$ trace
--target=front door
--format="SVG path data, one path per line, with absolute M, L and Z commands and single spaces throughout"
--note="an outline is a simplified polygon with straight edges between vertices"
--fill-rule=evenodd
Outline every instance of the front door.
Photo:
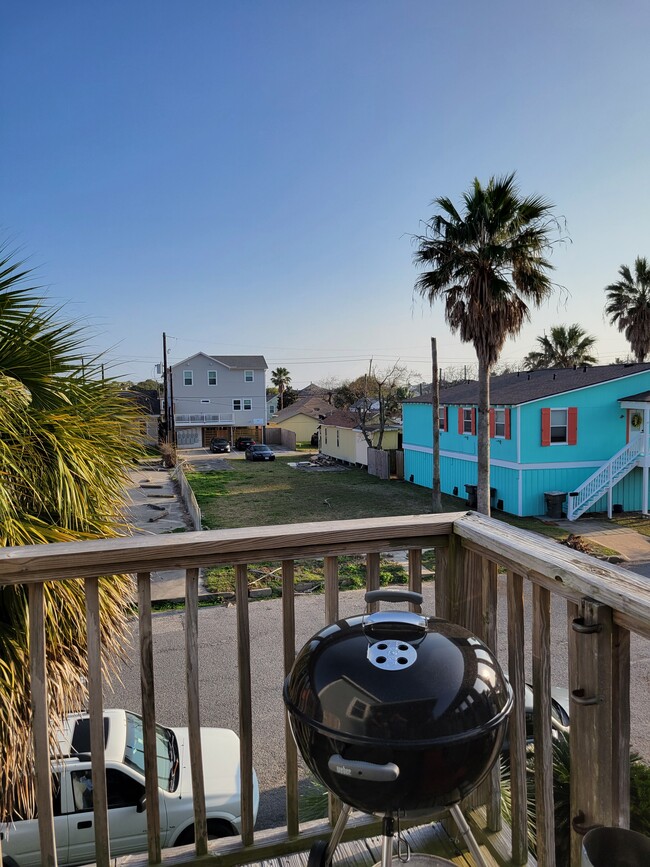
M 628 423 L 629 439 L 636 435 L 644 432 L 644 414 L 643 410 L 634 409 L 632 410 L 628 410 Z

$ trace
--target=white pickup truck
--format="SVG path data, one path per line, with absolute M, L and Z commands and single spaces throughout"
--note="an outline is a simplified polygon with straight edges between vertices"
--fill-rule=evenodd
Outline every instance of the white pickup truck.
M 105 710 L 104 717 L 106 774 L 111 855 L 115 857 L 147 850 L 147 829 L 144 778 L 143 728 L 141 716 L 124 710 Z M 89 726 L 88 714 L 75 714 L 67 717 L 59 737 L 60 755 L 52 763 L 54 818 L 58 865 L 70 867 L 95 861 L 94 825 Z M 188 844 L 194 841 L 194 822 L 188 737 L 188 729 L 157 726 L 157 746 L 161 841 L 162 848 Z M 208 833 L 212 837 L 241 833 L 239 737 L 230 729 L 202 728 L 201 734 Z M 37 819 L 27 819 L 0 826 L 2 845 L 3 867 L 37 867 L 42 864 Z M 258 780 L 254 774 L 254 814 L 256 818 L 259 800 Z

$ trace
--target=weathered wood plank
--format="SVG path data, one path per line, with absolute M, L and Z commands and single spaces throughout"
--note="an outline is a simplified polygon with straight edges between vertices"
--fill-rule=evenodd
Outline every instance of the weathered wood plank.
M 296 651 L 295 598 L 294 587 L 295 569 L 293 560 L 283 560 L 282 565 L 282 607 L 284 674 L 285 678 L 289 675 L 295 659 Z M 291 732 L 288 715 L 285 710 L 285 718 L 286 800 L 287 832 L 290 837 L 298 836 L 299 831 L 298 800 L 298 767 L 297 748 Z
M 481 594 L 483 621 L 482 639 L 496 656 L 497 650 L 497 608 L 498 600 L 497 567 L 495 563 L 483 558 L 482 563 L 482 579 Z M 501 811 L 500 764 L 498 760 L 493 766 L 487 779 L 487 806 L 488 826 L 491 831 L 499 831 L 502 823 Z
M 459 513 L 333 521 L 264 527 L 192 532 L 180 534 L 130 537 L 69 543 L 8 547 L 0 549 L 0 583 L 29 583 L 33 581 L 96 576 L 104 574 L 186 568 L 216 563 L 242 564 L 270 559 L 278 560 L 359 551 L 399 550 L 410 547 L 434 547 L 445 542 Z
M 366 581 L 366 589 L 369 591 L 380 589 L 380 557 L 379 553 L 368 553 L 366 560 L 366 570 L 367 574 Z M 379 602 L 374 602 L 367 606 L 369 612 L 374 612 L 379 610 Z
M 100 626 L 100 603 L 98 579 L 85 579 L 85 594 L 87 641 L 91 758 L 93 790 L 93 810 L 96 859 L 97 867 L 110 867 L 110 858 L 106 780 L 104 731 L 103 716 L 101 643 Z
M 630 730 L 631 726 L 630 707 L 630 679 L 631 675 L 630 654 L 630 632 L 616 624 L 613 633 L 613 658 L 612 662 L 613 680 L 612 707 L 613 713 L 612 729 L 614 740 L 614 767 L 613 771 L 616 787 L 616 798 L 617 808 L 614 815 L 613 824 L 625 828 L 629 828 L 630 820 Z
M 541 867 L 555 867 L 555 837 L 552 740 L 550 723 L 552 711 L 551 703 L 550 640 L 550 592 L 545 588 L 533 585 L 532 665 L 533 671 L 533 725 L 534 729 L 537 854 Z
M 339 582 L 338 557 L 324 557 L 324 564 L 325 604 L 325 619 L 326 625 L 336 622 L 339 618 Z
M 35 761 L 36 803 L 39 819 L 38 823 L 41 856 L 43 867 L 55 867 L 56 859 L 51 782 L 50 756 L 48 730 L 47 681 L 44 588 L 43 583 L 29 586 L 28 593 L 29 615 L 29 651 L 32 727 Z
M 418 593 L 422 593 L 422 550 L 417 548 L 409 549 L 408 554 L 409 589 Z M 417 613 L 421 613 L 421 606 L 409 602 L 408 607 L 410 611 Z
M 644 578 L 613 564 L 609 564 L 535 534 L 474 513 L 458 518 L 454 523 L 454 529 L 472 549 L 478 547 L 483 555 L 528 578 L 535 583 L 542 584 L 553 592 L 577 602 L 583 597 L 595 598 L 625 615 L 626 622 L 622 624 L 650 638 L 650 586 Z
M 151 610 L 151 577 L 149 572 L 139 572 L 137 576 L 138 610 L 140 645 L 140 676 L 143 722 L 144 757 L 145 763 L 145 791 L 147 803 L 147 829 L 149 861 L 153 864 L 160 863 L 161 855 L 160 832 L 160 813 L 158 791 L 158 773 L 156 752 L 154 671 L 153 660 L 153 636 Z
M 507 578 L 508 638 L 508 674 L 514 697 L 514 707 L 509 720 L 509 754 L 512 812 L 512 860 L 515 865 L 526 864 L 528 853 L 527 826 L 526 753 L 525 709 L 524 611 L 523 577 L 509 571 Z
M 250 846 L 253 842 L 253 784 L 252 737 L 252 701 L 249 616 L 248 605 L 248 570 L 246 564 L 237 564 L 235 570 L 237 613 L 237 646 L 239 685 L 239 718 L 241 797 L 242 841 L 244 846 Z
M 493 865 L 500 867 L 516 863 L 510 860 L 513 845 L 510 828 L 505 822 L 500 832 L 492 833 L 486 830 L 486 818 L 485 807 L 478 807 L 468 814 L 468 822 L 474 833 L 477 840 L 481 846 L 482 853 L 487 849 L 491 856 Z M 537 867 L 538 861 L 529 853 L 527 861 L 523 862 L 528 867 Z
M 185 649 L 189 744 L 195 827 L 195 843 L 197 855 L 207 854 L 207 827 L 204 780 L 200 725 L 199 692 L 198 623 L 198 591 L 199 569 L 188 569 L 186 573 L 185 592 Z

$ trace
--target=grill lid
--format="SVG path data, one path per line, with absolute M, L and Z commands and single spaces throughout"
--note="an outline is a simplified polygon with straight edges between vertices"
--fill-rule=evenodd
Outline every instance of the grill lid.
M 513 705 L 511 690 L 496 659 L 487 646 L 470 632 L 445 620 L 398 611 L 346 618 L 320 631 L 301 650 L 285 683 L 284 696 L 289 711 L 304 722 L 330 736 L 346 742 L 391 745 L 406 749 L 469 740 L 501 724 Z

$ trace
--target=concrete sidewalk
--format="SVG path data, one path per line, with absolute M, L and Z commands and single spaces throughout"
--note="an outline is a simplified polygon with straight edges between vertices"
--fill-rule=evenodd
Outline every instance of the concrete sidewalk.
M 163 467 L 160 460 L 149 459 L 141 462 L 129 472 L 128 502 L 124 510 L 124 515 L 132 529 L 134 535 L 149 535 L 192 530 L 189 517 L 178 493 L 178 487 L 171 477 L 171 470 Z M 157 571 L 151 573 L 151 593 L 153 601 L 165 601 L 183 599 L 185 594 L 185 571 L 181 569 Z M 200 584 L 199 593 L 206 592 Z
M 604 547 L 617 551 L 623 561 L 633 563 L 650 562 L 650 538 L 639 533 L 634 530 L 618 526 L 613 522 L 596 518 L 582 517 L 576 521 L 543 518 L 545 522 L 559 527 L 569 533 L 586 538 Z

